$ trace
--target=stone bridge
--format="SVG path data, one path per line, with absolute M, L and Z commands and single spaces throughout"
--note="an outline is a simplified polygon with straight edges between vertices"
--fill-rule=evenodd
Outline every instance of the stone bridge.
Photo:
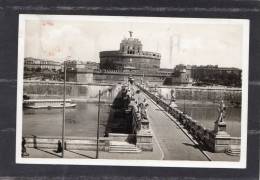
M 186 114 L 182 112 L 178 109 L 170 106 L 165 101 L 142 86 L 138 85 L 124 84 L 126 85 L 118 85 L 114 86 L 110 85 L 102 90 L 102 94 L 110 94 L 112 89 L 113 93 L 117 93 L 111 108 L 111 117 L 108 123 L 105 137 L 100 138 L 100 150 L 117 153 L 124 153 L 145 151 L 148 153 L 154 151 L 154 147 L 157 146 L 163 155 L 162 159 L 169 160 L 194 160 L 198 161 L 219 160 L 225 160 L 232 159 L 226 154 L 235 155 L 239 155 L 240 151 L 240 137 L 231 137 L 226 131 L 225 126 L 216 123 L 215 130 L 209 130 Z M 85 150 L 89 151 L 94 150 L 97 142 L 95 138 L 88 137 L 84 138 L 68 137 L 66 140 L 66 144 L 65 148 L 75 150 Z M 61 139 L 57 137 L 30 137 L 26 137 L 27 147 L 33 147 L 54 148 L 57 146 L 56 142 Z M 221 155 L 215 156 L 219 153 Z
M 217 153 L 220 152 L 224 152 L 231 155 L 240 155 L 240 137 L 231 137 L 226 131 L 226 125 L 224 122 L 222 123 L 215 122 L 215 129 L 211 130 L 206 128 L 200 123 L 181 111 L 177 108 L 171 106 L 156 94 L 148 91 L 144 86 L 137 85 L 137 87 L 141 89 L 145 94 L 161 107 L 171 116 L 175 119 L 178 124 L 180 128 L 184 130 L 183 132 L 192 137 L 198 144 L 200 148 L 208 151 Z

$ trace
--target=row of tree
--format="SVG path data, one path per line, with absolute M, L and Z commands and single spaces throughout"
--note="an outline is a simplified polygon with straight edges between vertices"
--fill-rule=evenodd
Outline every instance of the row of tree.
M 194 82 L 199 83 L 203 83 L 220 85 L 236 87 L 241 87 L 241 70 L 237 69 L 231 70 L 224 70 L 217 68 L 209 69 L 202 69 L 196 68 L 198 69 L 192 69 L 192 73 L 191 76 Z

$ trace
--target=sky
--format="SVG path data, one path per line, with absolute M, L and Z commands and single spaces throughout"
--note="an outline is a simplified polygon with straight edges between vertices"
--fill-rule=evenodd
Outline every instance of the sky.
M 133 31 L 133 37 L 138 39 L 142 42 L 144 51 L 149 51 L 161 53 L 161 68 L 172 68 L 178 64 L 203 65 L 217 65 L 223 67 L 234 67 L 241 68 L 242 64 L 243 38 L 243 26 L 238 23 L 220 23 L 221 20 L 211 19 L 205 23 L 205 21 L 197 21 L 197 19 L 192 19 L 192 21 L 170 18 L 147 18 L 149 19 L 139 17 L 127 18 L 105 17 L 96 19 L 92 17 L 89 19 L 84 17 L 78 18 L 70 16 L 70 18 L 54 18 L 49 16 L 44 18 L 39 17 L 25 20 L 24 57 L 30 57 L 60 61 L 60 62 L 69 57 L 74 60 L 99 62 L 99 51 L 119 50 L 119 46 L 122 39 L 129 37 L 129 30 Z

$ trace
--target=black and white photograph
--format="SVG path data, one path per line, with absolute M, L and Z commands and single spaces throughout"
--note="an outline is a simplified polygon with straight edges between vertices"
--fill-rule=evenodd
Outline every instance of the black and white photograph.
M 136 17 L 126 16 L 55 15 L 19 14 L 18 51 L 17 108 L 16 121 L 16 163 L 37 164 L 111 165 L 128 166 L 191 167 L 224 168 L 246 168 L 247 136 L 249 22 L 249 20 L 243 19 Z

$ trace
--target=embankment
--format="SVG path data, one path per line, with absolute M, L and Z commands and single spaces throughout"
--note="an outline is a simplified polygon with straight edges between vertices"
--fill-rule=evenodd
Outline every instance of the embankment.
M 176 99 L 183 99 L 195 101 L 201 101 L 218 102 L 223 99 L 226 102 L 231 102 L 229 103 L 240 105 L 241 103 L 241 97 L 242 93 L 241 92 L 241 88 L 235 88 L 215 87 L 194 87 L 168 86 L 162 86 L 157 88 L 157 91 L 166 99 L 170 99 L 171 95 L 171 90 L 174 89 L 176 90 Z
M 113 97 L 114 90 L 115 88 L 115 84 L 101 83 L 83 83 L 67 82 L 66 85 L 66 94 L 67 98 L 80 98 L 85 99 L 98 98 L 99 89 L 103 93 L 103 97 Z M 63 82 L 55 82 L 35 81 L 24 81 L 23 93 L 30 96 L 34 98 L 62 98 L 63 94 L 63 90 L 64 86 Z

